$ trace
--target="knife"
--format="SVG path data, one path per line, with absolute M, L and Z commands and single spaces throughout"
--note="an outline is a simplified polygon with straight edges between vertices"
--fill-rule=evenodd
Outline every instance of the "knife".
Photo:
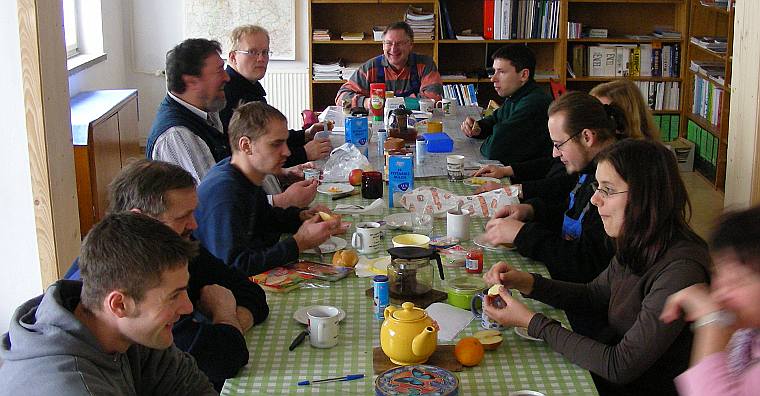
M 309 333 L 308 329 L 301 331 L 297 336 L 292 342 L 289 347 L 289 351 L 293 351 L 296 347 L 302 343 L 305 338 L 305 336 L 309 334 Z
M 336 194 L 331 197 L 332 200 L 336 200 L 348 197 L 359 194 L 361 191 L 358 189 L 354 189 L 354 190 L 347 192 Z

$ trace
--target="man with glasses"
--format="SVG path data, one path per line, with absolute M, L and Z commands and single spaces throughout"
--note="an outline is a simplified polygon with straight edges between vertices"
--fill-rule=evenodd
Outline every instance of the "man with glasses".
M 230 79 L 224 89 L 227 104 L 220 114 L 224 129 L 226 133 L 234 110 L 241 104 L 253 101 L 261 101 L 266 103 L 266 92 L 260 82 L 265 75 L 271 54 L 269 32 L 262 27 L 254 25 L 244 25 L 234 28 L 230 35 L 230 49 L 226 71 Z M 317 123 L 305 130 L 289 130 L 288 147 L 291 153 L 284 167 L 289 167 L 310 161 L 322 159 L 329 155 L 332 149 L 329 139 L 314 139 L 314 133 L 324 129 L 324 124 Z
M 432 58 L 424 55 L 413 53 L 413 29 L 405 22 L 397 22 L 388 26 L 383 33 L 383 54 L 369 60 L 363 64 L 339 90 L 336 97 L 336 104 L 342 106 L 345 101 L 350 101 L 353 108 L 358 106 L 369 108 L 370 83 L 385 83 L 386 91 L 394 91 L 395 97 L 421 97 L 433 99 L 437 101 L 441 99 L 443 91 L 441 77 Z
M 460 127 L 466 136 L 485 140 L 480 148 L 481 154 L 487 158 L 501 161 L 505 166 L 545 157 L 550 165 L 551 147 L 547 125 L 547 110 L 552 99 L 534 80 L 536 61 L 535 55 L 531 49 L 524 45 L 510 45 L 498 49 L 492 56 L 494 70 L 491 79 L 499 96 L 506 99 L 504 105 L 489 116 L 477 121 L 468 116 Z

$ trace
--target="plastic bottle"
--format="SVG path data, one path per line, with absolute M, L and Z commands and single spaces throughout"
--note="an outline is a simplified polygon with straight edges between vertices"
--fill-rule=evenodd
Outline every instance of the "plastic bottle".
M 373 300 L 373 305 L 374 315 L 377 320 L 384 320 L 384 312 L 389 304 L 389 290 L 388 277 L 384 275 L 377 275 L 373 277 L 373 287 L 374 291 Z

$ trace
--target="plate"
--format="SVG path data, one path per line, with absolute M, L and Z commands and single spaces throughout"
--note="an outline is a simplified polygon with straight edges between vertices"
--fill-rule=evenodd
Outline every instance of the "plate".
M 483 239 L 484 235 L 483 233 L 472 240 L 477 245 L 491 251 L 505 251 L 514 250 L 515 248 L 513 244 L 507 244 L 493 245 L 487 242 Z
M 412 110 L 414 118 L 418 121 L 432 117 L 432 113 L 430 112 L 421 111 L 417 110 Z
M 514 332 L 519 336 L 525 339 L 533 341 L 538 341 L 543 342 L 543 340 L 541 339 L 532 337 L 528 335 L 528 333 L 527 328 L 523 327 L 514 327 Z
M 385 217 L 386 226 L 391 229 L 399 229 L 411 231 L 412 229 L 412 213 L 396 213 Z
M 347 183 L 326 183 L 318 186 L 317 191 L 324 194 L 331 195 L 349 192 L 354 190 L 354 186 Z
M 501 180 L 491 177 L 487 177 L 480 176 L 476 177 L 471 177 L 463 180 L 463 184 L 467 186 L 474 187 L 480 187 L 484 185 L 489 182 L 493 182 L 501 184 Z
M 329 239 L 319 246 L 319 247 L 323 254 L 332 253 L 342 249 L 346 247 L 347 243 L 348 242 L 344 239 L 338 237 L 332 236 Z M 308 249 L 303 251 L 305 253 L 319 254 L 313 249 Z
M 318 305 L 310 305 L 312 306 L 303 307 L 295 311 L 293 315 L 293 319 L 305 325 L 308 325 L 308 318 L 306 313 L 309 308 L 320 306 Z M 341 321 L 345 318 L 346 314 L 344 310 L 336 307 L 339 312 L 338 320 Z

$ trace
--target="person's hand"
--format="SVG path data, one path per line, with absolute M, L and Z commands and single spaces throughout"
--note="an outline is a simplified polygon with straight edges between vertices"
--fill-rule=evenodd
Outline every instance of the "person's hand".
M 528 295 L 532 292 L 534 280 L 533 276 L 529 273 L 517 270 L 505 262 L 501 261 L 492 266 L 489 270 L 483 277 L 484 281 L 489 285 L 500 284 L 508 288 L 516 289 L 522 293 Z
M 479 194 L 490 191 L 496 190 L 505 187 L 500 183 L 498 183 L 489 181 L 483 185 L 479 187 L 475 190 L 475 194 Z
M 322 204 L 319 204 L 301 211 L 299 215 L 302 221 L 306 221 L 306 220 L 311 218 L 319 212 L 323 212 L 331 216 L 340 218 L 340 216 L 331 211 L 330 208 Z
M 307 159 L 309 161 L 319 160 L 324 158 L 328 156 L 332 150 L 332 147 L 329 139 L 325 138 L 326 139 L 315 139 L 310 141 L 304 145 L 304 149 L 306 153 Z
M 307 162 L 305 163 L 296 165 L 291 167 L 285 168 L 281 168 L 281 173 L 277 176 L 281 176 L 293 180 L 303 180 L 303 173 L 304 169 L 312 169 L 316 166 L 311 162 Z
M 274 206 L 282 208 L 295 207 L 307 207 L 314 199 L 317 192 L 318 182 L 315 178 L 310 180 L 304 180 L 293 183 L 287 189 L 281 193 L 273 196 L 273 200 Z
M 660 317 L 663 322 L 670 323 L 681 317 L 682 313 L 686 321 L 692 322 L 710 313 L 720 310 L 721 308 L 710 295 L 710 290 L 706 284 L 700 283 L 688 287 L 679 291 L 668 297 Z
M 236 312 L 239 325 L 240 324 L 242 332 L 246 332 L 248 330 L 253 326 L 254 319 L 252 314 L 250 310 L 246 308 L 241 306 L 236 306 Z
M 473 117 L 467 117 L 461 125 L 461 129 L 464 134 L 469 137 L 474 137 L 480 135 L 481 131 L 480 127 Z
M 495 218 L 490 220 L 486 225 L 486 229 L 483 235 L 483 239 L 487 242 L 493 245 L 506 244 L 510 244 L 514 242 L 516 236 L 524 225 L 524 222 L 508 217 L 506 218 Z
M 504 301 L 504 306 L 500 308 L 493 303 L 497 296 L 487 296 L 483 301 L 483 312 L 491 319 L 505 326 L 519 326 L 527 328 L 535 312 L 529 309 L 525 304 L 511 296 L 503 286 L 499 292 L 499 297 Z
M 293 236 L 298 246 L 299 252 L 318 246 L 326 241 L 332 235 L 343 231 L 339 218 L 334 218 L 327 221 L 321 221 L 320 215 L 315 215 L 302 223 L 297 232 Z
M 325 130 L 331 131 L 334 125 L 333 121 L 328 120 L 324 123 L 320 122 L 313 124 L 310 127 L 304 131 L 305 141 L 311 141 L 316 133 Z
M 533 219 L 534 215 L 533 207 L 528 204 L 517 204 L 513 205 L 507 205 L 498 209 L 493 215 L 493 219 L 505 218 L 509 218 L 514 220 L 525 221 L 529 221 Z
M 500 179 L 504 177 L 512 176 L 513 174 L 511 166 L 501 166 L 491 164 L 480 167 L 473 175 L 473 177 L 479 176 L 488 177 L 492 177 Z
M 217 284 L 207 285 L 201 288 L 198 304 L 198 308 L 205 314 L 210 317 L 215 324 L 227 324 L 237 328 L 242 333 L 242 328 L 238 320 L 237 313 L 236 299 L 230 290 Z

